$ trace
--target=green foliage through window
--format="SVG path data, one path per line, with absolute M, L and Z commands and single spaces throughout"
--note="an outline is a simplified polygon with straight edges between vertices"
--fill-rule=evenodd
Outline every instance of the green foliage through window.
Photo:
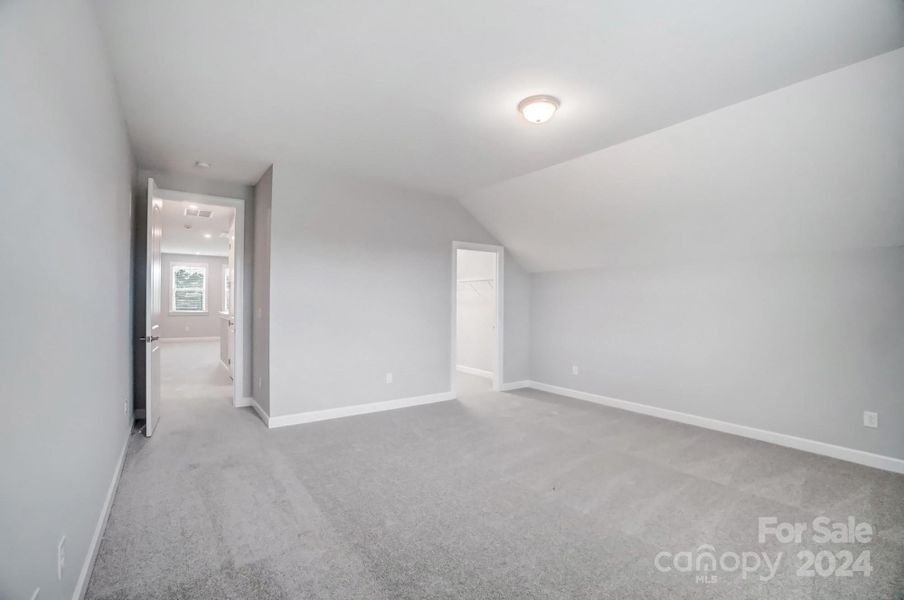
M 206 284 L 207 270 L 205 265 L 173 265 L 172 272 L 172 312 L 206 312 Z

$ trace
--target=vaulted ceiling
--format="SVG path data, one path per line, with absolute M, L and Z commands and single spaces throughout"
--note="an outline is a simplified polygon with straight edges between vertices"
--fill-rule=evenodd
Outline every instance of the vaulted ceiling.
M 817 77 L 548 168 L 490 186 L 465 196 L 460 202 L 532 272 L 601 267 L 653 267 L 665 264 L 782 257 L 841 252 L 857 249 L 904 246 L 904 48 Z
M 904 45 L 904 13 L 901 0 L 698 0 L 678 2 L 674 0 L 459 0 L 455 2 L 295 0 L 98 0 L 97 6 L 139 165 L 179 173 L 195 172 L 196 159 L 214 164 L 204 176 L 253 184 L 270 163 L 281 162 L 374 178 L 401 186 L 457 197 L 645 134 Z M 522 97 L 539 93 L 555 94 L 563 102 L 558 115 L 545 126 L 533 126 L 520 119 L 514 107 Z

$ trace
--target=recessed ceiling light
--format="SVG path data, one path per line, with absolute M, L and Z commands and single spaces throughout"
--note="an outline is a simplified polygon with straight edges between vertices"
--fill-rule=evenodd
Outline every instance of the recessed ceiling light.
M 558 109 L 560 104 L 558 99 L 554 97 L 546 95 L 536 95 L 524 99 L 518 105 L 518 109 L 527 121 L 537 124 L 541 124 L 550 120 Z
M 195 161 L 195 167 L 203 169 L 211 168 L 211 164 L 205 161 Z
M 210 239 L 212 236 L 212 234 L 208 233 L 206 233 L 205 232 L 204 237 Z

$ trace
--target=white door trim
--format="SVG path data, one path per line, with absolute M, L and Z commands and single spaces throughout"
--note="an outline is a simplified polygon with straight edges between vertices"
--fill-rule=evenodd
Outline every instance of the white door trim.
M 455 384 L 457 367 L 456 362 L 457 338 L 457 255 L 458 249 L 491 252 L 496 254 L 496 283 L 495 287 L 496 301 L 496 345 L 494 356 L 492 387 L 493 391 L 499 391 L 503 380 L 504 344 L 504 246 L 479 243 L 452 241 L 452 260 L 450 293 L 451 303 L 451 339 L 449 372 L 451 389 L 455 392 Z
M 233 407 L 245 406 L 244 393 L 244 385 L 245 311 L 244 293 L 245 285 L 245 270 L 244 266 L 245 246 L 245 199 L 240 199 L 166 189 L 157 189 L 157 197 L 167 200 L 191 202 L 231 207 L 235 209 L 235 275 L 233 284 L 234 292 L 235 344 L 235 352 L 233 370 Z

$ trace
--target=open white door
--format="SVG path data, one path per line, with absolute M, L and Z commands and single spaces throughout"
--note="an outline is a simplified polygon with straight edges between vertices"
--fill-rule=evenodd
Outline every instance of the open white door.
M 229 250 L 227 267 L 225 275 L 225 283 L 223 292 L 226 298 L 225 309 L 228 314 L 227 337 L 227 365 L 230 378 L 234 380 L 235 344 L 236 320 L 235 303 L 233 295 L 235 276 L 235 237 L 236 219 L 233 217 L 228 234 L 229 236 Z
M 153 179 L 149 177 L 147 195 L 147 236 L 145 320 L 145 335 L 139 340 L 145 342 L 145 416 L 146 422 L 145 435 L 151 437 L 160 418 L 160 344 L 159 340 L 162 298 L 161 297 L 162 271 L 161 249 L 162 231 L 162 201 L 156 198 L 156 186 Z

